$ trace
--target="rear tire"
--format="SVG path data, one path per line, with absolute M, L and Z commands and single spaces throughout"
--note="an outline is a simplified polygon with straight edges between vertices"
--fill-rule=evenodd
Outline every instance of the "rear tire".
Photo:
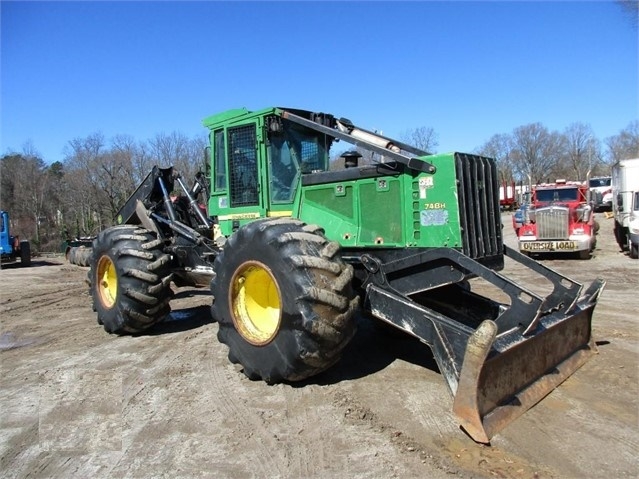
M 627 250 L 627 246 L 626 235 L 622 228 L 617 221 L 615 221 L 614 228 L 614 232 L 615 238 L 622 252 Z
M 359 299 L 352 290 L 353 269 L 341 260 L 338 244 L 327 239 L 320 228 L 287 218 L 255 221 L 239 229 L 228 241 L 215 261 L 214 268 L 216 275 L 211 282 L 211 291 L 214 297 L 211 316 L 219 322 L 218 340 L 229 347 L 229 361 L 241 364 L 247 377 L 271 383 L 302 380 L 323 371 L 338 361 L 343 349 L 355 333 L 354 313 Z
M 27 267 L 31 265 L 31 255 L 30 242 L 24 240 L 20 242 L 20 251 L 21 265 Z
M 639 244 L 635 243 L 629 242 L 629 254 L 630 258 L 634 259 L 638 259 L 639 257 Z
M 163 252 L 162 243 L 154 233 L 140 227 L 131 225 L 121 225 L 102 231 L 94 241 L 88 280 L 98 321 L 107 332 L 118 334 L 137 333 L 145 330 L 164 319 L 170 312 L 171 289 L 170 256 Z

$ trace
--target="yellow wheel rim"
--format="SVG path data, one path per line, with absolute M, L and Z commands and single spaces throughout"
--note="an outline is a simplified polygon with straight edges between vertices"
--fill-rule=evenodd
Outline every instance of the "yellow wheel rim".
M 229 291 L 229 299 L 233 321 L 237 330 L 245 340 L 254 345 L 265 345 L 274 339 L 280 327 L 281 315 L 281 295 L 277 284 L 270 270 L 260 262 L 247 262 L 240 266 L 236 271 L 231 282 L 231 287 Z
M 115 305 L 117 293 L 118 285 L 116 270 L 114 263 L 108 256 L 102 256 L 99 260 L 97 266 L 97 272 L 96 279 L 98 284 L 96 285 L 100 300 L 102 304 L 105 308 L 111 308 Z

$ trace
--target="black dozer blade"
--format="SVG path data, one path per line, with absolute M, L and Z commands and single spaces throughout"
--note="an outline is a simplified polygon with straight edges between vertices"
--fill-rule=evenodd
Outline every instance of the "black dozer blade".
M 465 256 L 450 249 L 435 250 L 417 259 L 421 264 L 444 258 L 464 272 L 470 272 L 501 288 L 511 299 L 511 306 L 504 306 L 456 284 L 409 296 L 392 287 L 392 281 L 373 281 L 367 285 L 366 305 L 376 317 L 418 338 L 431 347 L 434 357 L 454 396 L 453 411 L 461 426 L 474 441 L 488 444 L 493 436 L 541 400 L 585 363 L 597 351 L 591 332 L 593 310 L 606 282 L 597 279 L 584 291 L 581 285 L 505 246 L 504 254 L 553 282 L 554 289 L 546 298 L 542 298 Z M 381 273 L 401 277 L 403 272 L 389 269 Z M 411 275 L 414 265 L 405 272 Z

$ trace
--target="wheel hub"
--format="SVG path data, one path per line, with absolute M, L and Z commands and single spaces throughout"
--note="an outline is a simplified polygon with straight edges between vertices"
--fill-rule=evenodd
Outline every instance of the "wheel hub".
M 97 285 L 96 289 L 98 292 L 99 298 L 103 306 L 108 309 L 113 307 L 116 301 L 118 286 L 117 275 L 115 265 L 111 259 L 107 256 L 102 256 L 98 262 L 96 270 L 96 277 Z
M 270 270 L 262 263 L 252 261 L 243 264 L 238 268 L 233 276 L 229 293 L 229 300 L 233 322 L 237 330 L 245 340 L 254 345 L 266 345 L 275 338 L 279 329 L 281 320 L 281 296 L 277 283 Z

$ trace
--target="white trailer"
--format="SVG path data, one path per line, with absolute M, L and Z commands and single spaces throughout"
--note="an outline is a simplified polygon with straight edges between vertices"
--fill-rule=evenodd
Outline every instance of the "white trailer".
M 629 250 L 630 256 L 635 259 L 639 257 L 639 158 L 633 159 L 620 160 L 612 166 L 612 188 L 613 198 L 614 232 L 617 242 L 622 250 Z

